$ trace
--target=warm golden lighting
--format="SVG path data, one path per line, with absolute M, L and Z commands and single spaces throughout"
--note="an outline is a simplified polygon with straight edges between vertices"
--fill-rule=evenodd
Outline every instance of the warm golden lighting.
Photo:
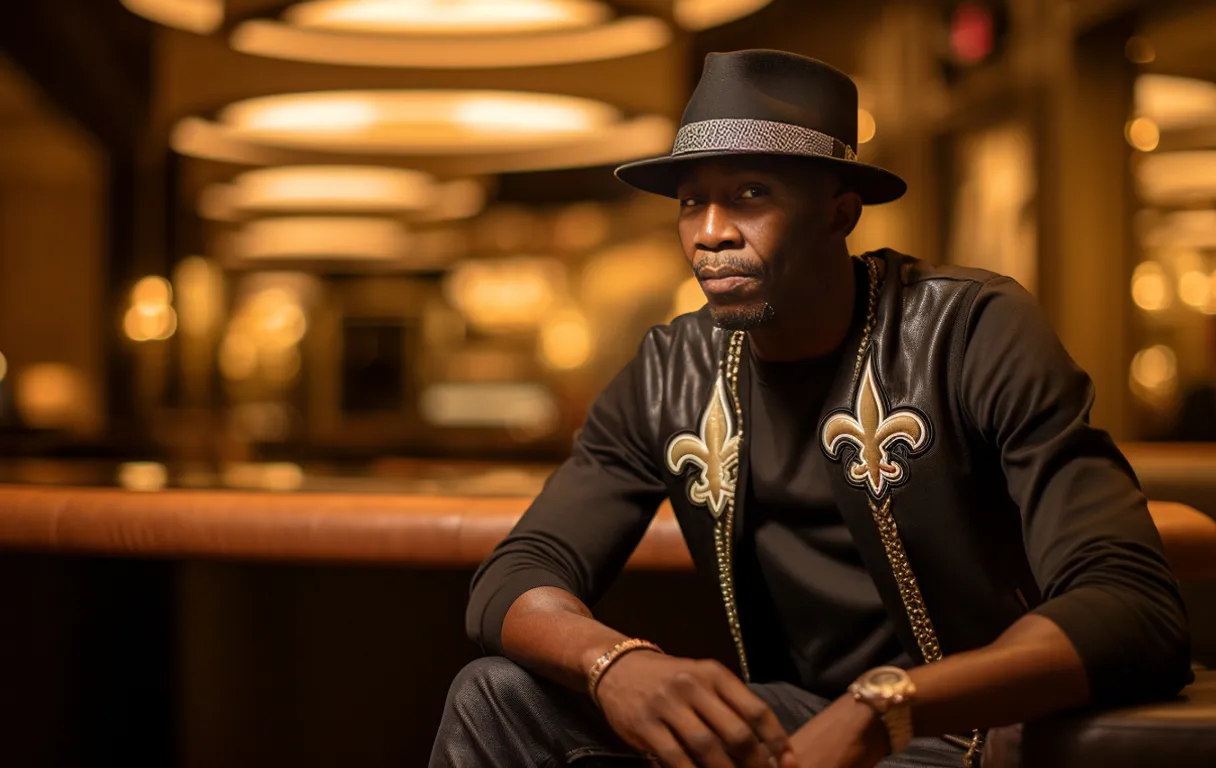
M 345 91 L 276 95 L 237 102 L 221 111 L 221 122 L 231 127 L 236 138 L 312 150 L 435 153 L 447 153 L 535 148 L 556 142 L 574 140 L 620 120 L 619 111 L 602 102 L 562 95 L 500 91 Z
M 1129 38 L 1125 45 L 1125 54 L 1128 60 L 1137 64 L 1145 64 L 1153 62 L 1156 57 L 1155 50 L 1151 42 L 1144 36 L 1136 35 Z
M 474 216 L 481 212 L 486 202 L 486 190 L 482 184 L 472 179 L 459 179 L 439 184 L 436 189 L 432 206 L 422 213 L 419 219 L 427 221 L 444 221 L 464 219 Z
M 241 174 L 233 181 L 231 206 L 238 210 L 251 211 L 336 211 L 419 210 L 434 204 L 435 192 L 434 180 L 430 175 L 418 171 L 370 166 L 290 166 L 255 170 Z
M 168 476 L 166 466 L 157 462 L 124 462 L 118 467 L 117 479 L 120 486 L 126 490 L 142 492 L 152 492 L 162 490 L 167 483 Z
M 1178 294 L 1183 303 L 1194 309 L 1202 309 L 1208 306 L 1211 299 L 1209 274 L 1198 270 L 1189 270 L 1180 276 L 1179 281 Z
M 588 250 L 602 245 L 608 239 L 610 223 L 607 212 L 601 203 L 578 203 L 567 207 L 558 213 L 553 224 L 553 246 L 559 250 L 570 251 Z
M 302 27 L 334 31 L 408 34 L 413 35 L 448 35 L 513 34 L 556 31 L 595 25 L 611 17 L 611 10 L 603 4 L 586 0 L 417 0 L 408 3 L 397 0 L 312 0 L 289 9 L 285 15 L 287 21 Z
M 148 276 L 138 281 L 132 290 L 131 297 L 132 303 L 137 306 L 155 307 L 169 304 L 172 300 L 172 287 L 167 279 L 157 276 Z
M 1210 81 L 1184 77 L 1154 74 L 1145 74 L 1136 78 L 1134 100 L 1136 114 L 1149 118 L 1162 130 L 1191 127 L 1216 125 L 1216 84 Z
M 226 466 L 222 473 L 222 481 L 225 486 L 232 488 L 277 491 L 296 491 L 303 485 L 304 473 L 301 467 L 296 464 L 288 462 L 271 462 L 266 464 L 246 463 L 237 463 Z
M 1177 365 L 1175 353 L 1170 347 L 1158 344 L 1140 351 L 1134 356 L 1131 368 L 1132 383 L 1150 392 L 1158 393 L 1171 387 L 1175 381 L 1177 372 Z
M 230 42 L 232 48 L 243 53 L 273 58 L 331 64 L 376 67 L 411 67 L 441 69 L 477 69 L 542 66 L 617 59 L 658 50 L 671 43 L 671 30 L 660 18 L 633 16 L 616 19 L 596 26 L 534 34 L 472 36 L 456 39 L 435 35 L 429 37 L 310 29 L 270 20 L 249 20 L 239 25 L 232 34 Z
M 652 115 L 644 115 L 631 119 L 609 123 L 573 136 L 550 136 L 528 144 L 519 136 L 500 136 L 497 148 L 491 135 L 483 135 L 475 142 L 465 140 L 443 147 L 397 135 L 393 148 L 386 148 L 378 141 L 368 142 L 365 136 L 352 134 L 344 136 L 329 132 L 308 145 L 297 135 L 300 149 L 349 153 L 428 153 L 449 152 L 460 155 L 463 172 L 472 175 L 489 175 L 510 172 L 569 168 L 616 164 L 669 151 L 676 130 L 669 119 Z M 247 165 L 272 165 L 296 162 L 299 154 L 264 137 L 258 138 L 259 143 L 230 126 L 189 116 L 179 121 L 171 132 L 171 147 L 182 155 L 219 162 Z M 234 211 L 208 211 L 208 215 L 223 220 L 236 218 Z M 459 132 L 453 129 L 446 132 L 450 138 Z
M 26 424 L 33 428 L 46 429 L 68 428 L 80 423 L 85 414 L 87 399 L 86 385 L 82 375 L 78 369 L 60 363 L 40 363 L 26 366 L 17 375 L 14 390 L 14 400 L 17 410 Z
M 772 0 L 675 0 L 673 9 L 675 18 L 678 24 L 687 29 L 696 31 L 721 25 L 748 15 L 768 5 Z
M 219 267 L 207 259 L 199 256 L 191 256 L 182 260 L 175 268 L 173 282 L 176 287 L 179 322 L 183 334 L 193 337 L 205 336 L 213 329 L 218 321 L 222 303 L 222 277 Z
M 243 381 L 253 376 L 257 369 L 258 363 L 258 350 L 255 341 L 249 334 L 236 332 L 229 332 L 225 337 L 220 347 L 218 360 L 219 368 L 223 376 L 232 381 Z
M 696 278 L 692 276 L 680 284 L 676 292 L 672 310 L 673 317 L 698 311 L 706 304 L 705 294 Z
M 586 318 L 576 310 L 566 310 L 557 313 L 545 322 L 541 329 L 540 342 L 540 358 L 545 365 L 555 370 L 570 370 L 579 368 L 587 363 L 594 351 L 594 339 Z
M 1159 153 L 1144 157 L 1136 165 L 1137 184 L 1141 195 L 1146 201 L 1171 203 L 1204 202 L 1216 200 L 1216 150 L 1197 150 Z M 1185 211 L 1189 214 L 1211 213 L 1207 211 Z
M 3 382 L 7 374 L 8 369 L 8 365 L 6 357 L 0 352 L 0 382 Z
M 1157 125 L 1152 119 L 1145 117 L 1137 117 L 1126 124 L 1125 131 L 1125 136 L 1129 144 L 1134 148 L 1143 152 L 1150 152 L 1158 146 L 1160 138 L 1160 132 Z
M 1133 274 L 1131 287 L 1133 299 L 1137 306 L 1147 311 L 1159 311 L 1168 307 L 1171 301 L 1169 286 L 1162 264 L 1152 261 L 1139 264 Z
M 306 217 L 302 216 L 253 220 L 243 227 L 236 241 L 236 256 L 246 259 L 295 258 L 344 259 L 395 259 L 404 256 L 409 245 L 409 234 L 404 224 L 393 219 L 374 217 Z
M 491 261 L 470 261 L 457 265 L 446 278 L 444 289 L 449 302 L 458 309 L 471 325 L 486 331 L 509 331 L 536 327 L 564 289 L 565 275 L 562 263 L 553 259 L 521 257 Z
M 169 339 L 177 328 L 177 318 L 174 309 L 167 305 L 154 306 L 138 305 L 129 308 L 124 316 L 123 329 L 129 339 L 138 342 Z
M 876 124 L 873 116 L 867 109 L 858 109 L 858 143 L 861 144 L 867 143 L 874 138 L 876 131 Z
M 522 383 L 482 383 L 448 382 L 431 385 L 422 392 L 419 401 L 419 410 L 426 421 L 437 426 L 450 427 L 512 428 L 540 432 L 550 429 L 556 424 L 558 417 L 557 405 L 551 392 L 540 384 Z
M 167 339 L 173 335 L 177 326 L 176 312 L 170 304 L 173 294 L 171 284 L 165 278 L 157 276 L 148 276 L 137 282 L 131 293 L 131 305 L 124 315 L 123 324 L 124 333 L 132 340 L 138 342 Z
M 200 34 L 210 34 L 221 26 L 224 16 L 224 7 L 223 0 L 120 0 L 127 9 L 136 14 L 162 25 Z

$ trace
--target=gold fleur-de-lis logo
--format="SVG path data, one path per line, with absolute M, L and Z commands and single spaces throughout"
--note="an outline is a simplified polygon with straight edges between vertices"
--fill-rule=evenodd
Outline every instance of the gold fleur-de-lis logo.
M 821 437 L 824 450 L 830 458 L 837 459 L 843 447 L 850 444 L 856 451 L 853 459 L 846 468 L 846 478 L 853 484 L 866 487 L 875 498 L 881 498 L 886 492 L 889 485 L 901 482 L 905 476 L 905 467 L 891 459 L 889 448 L 896 443 L 903 442 L 913 454 L 927 446 L 929 433 L 925 420 L 913 410 L 905 408 L 886 413 L 881 393 L 874 375 L 872 361 L 868 358 L 857 389 L 852 412 L 840 411 L 830 416 L 824 424 Z
M 671 438 L 666 449 L 666 465 L 670 472 L 679 475 L 689 463 L 699 470 L 690 480 L 687 493 L 691 503 L 708 507 L 715 520 L 720 516 L 734 495 L 739 457 L 739 438 L 737 434 L 724 378 L 720 373 L 712 391 L 710 400 L 701 419 L 699 434 L 684 431 Z

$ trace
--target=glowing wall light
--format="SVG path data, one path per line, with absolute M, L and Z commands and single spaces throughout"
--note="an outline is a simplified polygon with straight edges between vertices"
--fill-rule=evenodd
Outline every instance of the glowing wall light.
M 1149 119 L 1162 130 L 1167 130 L 1192 126 L 1216 124 L 1216 83 L 1193 78 L 1153 74 L 1137 76 L 1134 88 L 1135 112 Z
M 1140 195 L 1149 202 L 1198 202 L 1216 199 L 1216 150 L 1197 150 L 1161 153 L 1145 156 L 1136 166 L 1136 178 Z
M 172 286 L 165 278 L 157 276 L 147 276 L 137 282 L 131 292 L 131 304 L 123 317 L 123 331 L 129 339 L 138 342 L 169 339 L 177 329 L 177 315 L 171 303 L 173 297 Z

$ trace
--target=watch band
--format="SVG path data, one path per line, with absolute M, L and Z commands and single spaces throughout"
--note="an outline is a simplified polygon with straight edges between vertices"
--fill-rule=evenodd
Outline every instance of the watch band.
M 913 737 L 913 728 L 912 724 L 910 706 L 906 703 L 892 706 L 885 712 L 881 716 L 887 731 L 891 753 L 896 754 L 901 752 L 907 748 Z

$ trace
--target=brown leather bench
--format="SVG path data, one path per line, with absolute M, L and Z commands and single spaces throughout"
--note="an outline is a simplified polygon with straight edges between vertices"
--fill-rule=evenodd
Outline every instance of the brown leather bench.
M 524 497 L 463 497 L 376 494 L 272 493 L 200 490 L 141 493 L 99 488 L 0 485 L 0 548 L 151 557 L 193 557 L 335 562 L 374 562 L 433 567 L 468 567 L 477 565 L 507 533 L 530 503 Z M 1178 578 L 1187 580 L 1216 578 L 1216 521 L 1186 505 L 1170 502 L 1150 502 L 1150 510 L 1162 536 L 1168 558 Z M 652 570 L 688 570 L 692 564 L 670 507 L 664 504 L 630 562 L 630 567 Z
M 1143 768 L 1147 766 L 1166 768 L 1209 768 L 1216 765 L 1216 671 L 1199 671 L 1193 684 L 1187 687 L 1177 699 L 1166 702 L 1094 713 L 1081 713 L 991 731 L 983 762 L 983 768 L 1075 768 L 1079 766 L 1101 768 Z

